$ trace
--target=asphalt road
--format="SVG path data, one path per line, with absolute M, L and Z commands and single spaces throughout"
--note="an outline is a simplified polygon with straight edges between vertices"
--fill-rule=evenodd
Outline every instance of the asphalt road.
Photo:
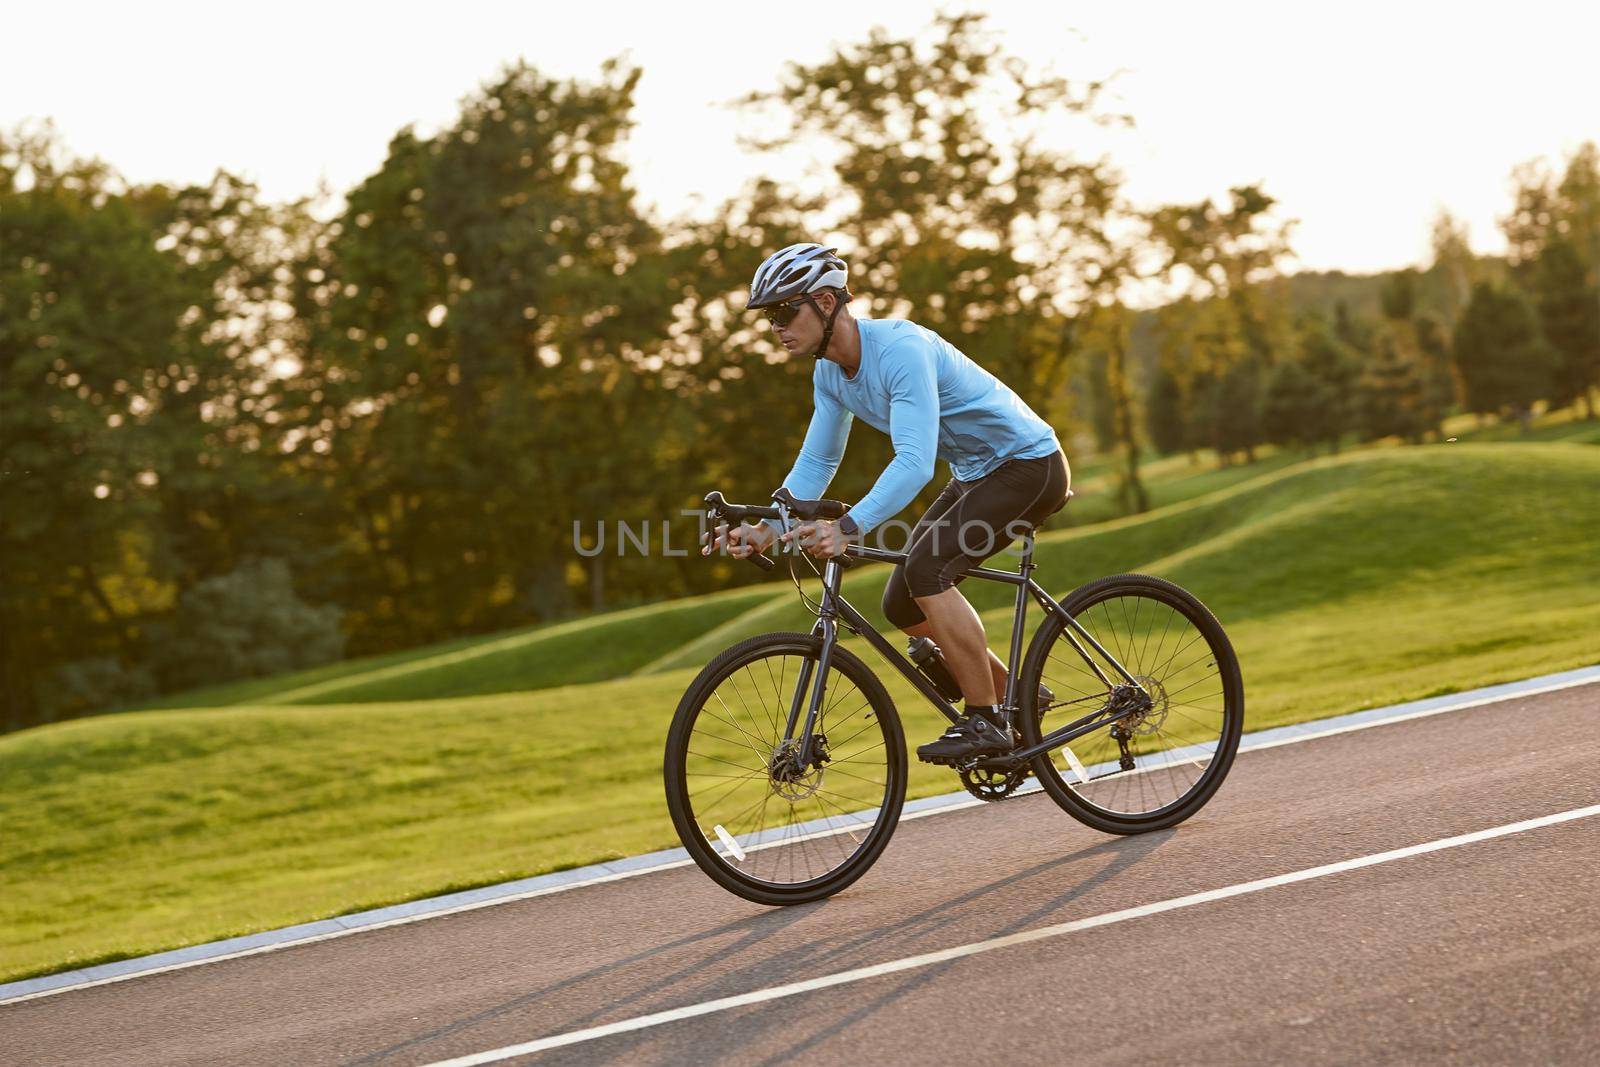
M 1600 805 L 1600 684 L 1242 754 L 1217 799 L 1181 828 L 1135 838 L 1107 838 L 1074 822 L 1040 794 L 903 823 L 879 865 L 843 895 L 814 905 L 772 911 L 726 895 L 692 866 L 0 1007 L 0 1062 L 11 1064 L 426 1064 L 1096 917 Z M 1124 1063 L 1600 1063 L 1600 814 L 1592 814 L 1175 907 L 907 968 L 504 1060 L 518 1063 L 1045 1062 Z

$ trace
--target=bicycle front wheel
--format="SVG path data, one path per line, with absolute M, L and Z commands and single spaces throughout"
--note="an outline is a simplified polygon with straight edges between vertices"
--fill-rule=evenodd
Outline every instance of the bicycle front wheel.
M 822 638 L 798 633 L 773 633 L 752 638 L 723 652 L 695 679 L 680 702 L 667 741 L 664 770 L 668 806 L 681 841 L 699 867 L 725 889 L 754 902 L 772 905 L 804 903 L 834 894 L 861 877 L 881 853 L 896 826 L 907 784 L 904 738 L 893 704 L 882 684 L 859 658 L 835 645 L 810 750 L 786 736 L 790 712 L 799 693 L 798 733 L 803 726 L 810 687 L 816 684 Z
M 1149 698 L 1148 706 L 1108 720 L 1096 730 L 1034 758 L 1032 766 L 1043 787 L 1069 814 L 1098 830 L 1125 835 L 1174 826 L 1199 810 L 1219 788 L 1231 765 L 1242 733 L 1244 696 L 1238 660 L 1219 622 L 1201 602 L 1176 584 L 1147 575 L 1126 574 L 1093 581 L 1070 594 L 1061 604 L 1068 614 L 1134 677 Z M 1024 664 L 1022 690 L 1027 707 L 1017 726 L 1026 745 L 1113 706 L 1114 690 L 1101 676 L 1125 685 L 1120 673 L 1052 613 L 1039 628 Z M 1034 705 L 1040 682 L 1050 691 L 1050 703 L 1041 709 Z M 1089 652 L 1100 673 L 1084 659 L 1074 641 Z

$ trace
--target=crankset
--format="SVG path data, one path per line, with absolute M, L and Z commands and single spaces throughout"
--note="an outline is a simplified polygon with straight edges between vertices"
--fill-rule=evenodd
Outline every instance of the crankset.
M 1013 794 L 1026 778 L 1028 774 L 1027 765 L 1008 769 L 996 767 L 976 766 L 959 769 L 959 777 L 967 791 L 984 801 L 995 802 L 1006 798 Z

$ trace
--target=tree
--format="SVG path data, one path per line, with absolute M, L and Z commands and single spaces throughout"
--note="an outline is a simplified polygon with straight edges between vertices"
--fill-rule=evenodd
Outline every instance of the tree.
M 1357 395 L 1357 422 L 1364 438 L 1371 440 L 1395 435 L 1415 444 L 1430 427 L 1424 415 L 1424 384 L 1421 370 L 1409 348 L 1408 323 L 1390 320 L 1379 330 L 1371 357 L 1362 374 Z
M 148 520 L 154 508 L 138 476 L 152 464 L 152 443 L 142 421 L 165 374 L 178 318 L 186 306 L 169 261 L 154 247 L 155 236 L 115 175 L 102 163 L 66 158 L 50 130 L 21 131 L 0 141 L 0 307 L 5 309 L 0 345 L 0 549 L 0 624 L 7 719 L 19 726 L 34 716 L 41 673 L 66 660 L 102 655 L 130 664 L 138 657 L 140 605 L 114 586 L 129 548 L 125 532 Z
M 1228 204 L 1220 205 L 1211 200 L 1161 207 L 1148 216 L 1152 238 L 1165 257 L 1164 271 L 1187 281 L 1187 286 L 1194 294 L 1224 297 L 1249 294 L 1251 287 L 1273 276 L 1281 260 L 1289 254 L 1288 237 L 1292 224 L 1275 219 L 1272 212 L 1275 202 L 1258 184 L 1232 188 Z
M 1061 420 L 1065 407 L 1071 304 L 1088 302 L 1089 290 L 1118 268 L 1107 223 L 1119 212 L 1119 178 L 1102 161 L 1083 161 L 1045 144 L 1038 128 L 1041 116 L 1075 116 L 1090 122 L 1117 121 L 1099 110 L 1100 85 L 1035 74 L 996 45 L 979 15 L 940 15 L 927 36 L 902 40 L 875 29 L 864 43 L 843 47 L 815 65 L 790 64 L 776 90 L 747 97 L 746 107 L 776 132 L 751 143 L 765 151 L 808 140 L 830 164 L 828 180 L 789 191 L 820 206 L 806 217 L 813 233 L 838 233 L 847 256 L 854 253 L 861 312 L 905 314 L 934 330 L 1013 387 L 1048 419 Z
M 1165 454 L 1173 454 L 1191 447 L 1191 435 L 1185 397 L 1177 378 L 1164 364 L 1158 365 L 1146 397 L 1145 408 L 1145 425 L 1147 435 L 1158 452 Z
M 1446 284 L 1444 314 L 1447 322 L 1452 324 L 1458 319 L 1470 296 L 1472 285 L 1480 279 L 1481 272 L 1478 259 L 1470 248 L 1466 224 L 1446 209 L 1440 209 L 1433 220 L 1430 237 L 1432 256 L 1431 270 L 1443 276 Z
M 1545 160 L 1534 160 L 1514 168 L 1512 175 L 1514 203 L 1512 211 L 1500 221 L 1506 237 L 1513 266 L 1529 264 L 1557 237 L 1566 237 L 1591 271 L 1600 269 L 1600 149 L 1592 140 L 1578 147 L 1558 180 Z
M 1104 410 L 1110 421 L 1109 436 L 1120 453 L 1117 495 L 1119 506 L 1125 514 L 1143 512 L 1149 508 L 1148 494 L 1139 475 L 1140 447 L 1135 423 L 1134 392 L 1129 380 L 1128 333 L 1131 314 L 1119 301 L 1085 309 L 1074 333 L 1076 349 L 1104 369 Z
M 1569 160 L 1557 190 L 1561 198 L 1562 232 L 1569 237 L 1587 268 L 1590 285 L 1600 289 L 1600 148 L 1593 140 L 1580 145 Z
M 298 430 L 294 448 L 340 487 L 353 579 L 362 586 L 351 613 L 358 651 L 560 616 L 575 597 L 573 522 L 660 514 L 666 487 L 656 472 L 673 463 L 678 435 L 669 432 L 670 409 L 654 361 L 671 302 L 657 231 L 637 211 L 617 149 L 627 131 L 638 70 L 610 62 L 595 83 L 553 80 L 517 63 L 464 102 L 459 120 L 432 138 L 401 130 L 383 167 L 350 194 L 347 208 L 300 263 L 298 306 L 306 328 L 301 375 L 284 390 Z
M 1360 421 L 1369 439 L 1395 435 L 1418 442 L 1424 433 L 1436 432 L 1453 401 L 1453 383 L 1448 370 L 1448 348 L 1437 316 L 1421 311 L 1416 271 L 1406 270 L 1389 275 L 1380 290 L 1381 324 L 1369 338 L 1371 355 L 1361 384 Z
M 1262 364 L 1256 359 L 1245 359 L 1227 370 L 1216 381 L 1213 397 L 1212 445 L 1226 463 L 1234 453 L 1243 453 L 1246 462 L 1255 462 L 1254 449 L 1263 442 L 1261 424 Z
M 1289 343 L 1289 321 L 1261 291 L 1289 253 L 1288 236 L 1292 224 L 1274 218 L 1274 200 L 1257 185 L 1234 187 L 1225 206 L 1209 200 L 1160 208 L 1147 216 L 1149 242 L 1160 258 L 1156 273 L 1185 287 L 1186 297 L 1162 310 L 1162 329 L 1170 348 L 1187 353 L 1189 365 L 1182 368 L 1183 388 L 1196 401 L 1195 425 L 1209 428 L 1201 439 L 1215 447 L 1226 463 L 1234 452 L 1253 462 L 1255 446 L 1261 443 L 1260 410 L 1262 375 Z
M 1189 383 L 1187 419 L 1190 431 L 1190 449 L 1211 447 L 1217 439 L 1221 414 L 1219 406 L 1220 392 L 1220 377 L 1212 371 L 1206 370 L 1193 375 Z M 1228 455 L 1218 454 L 1220 465 L 1227 466 L 1231 461 Z
M 1263 389 L 1261 418 L 1263 435 L 1268 442 L 1283 445 L 1312 445 L 1319 439 L 1319 425 L 1322 414 L 1332 399 L 1326 386 L 1295 360 L 1285 360 L 1268 370 Z
M 278 372 L 290 363 L 299 325 L 292 319 L 292 261 L 314 224 L 304 204 L 267 205 L 254 186 L 220 170 L 208 183 L 171 189 L 157 185 L 137 194 L 191 302 L 178 321 L 168 373 L 172 385 L 155 401 L 144 425 L 157 440 L 160 462 L 151 491 L 159 505 L 152 549 L 182 592 L 200 581 L 232 572 L 246 559 L 268 556 L 294 561 L 297 576 L 320 571 L 333 550 L 334 537 L 328 532 L 326 494 L 285 458 L 282 446 L 288 429 L 273 389 Z
M 1241 361 L 1247 355 L 1242 339 L 1232 327 L 1231 313 L 1224 303 L 1213 299 L 1184 296 L 1161 307 L 1156 313 L 1159 354 L 1156 361 L 1158 369 L 1172 380 L 1183 405 L 1184 448 L 1192 452 L 1213 446 L 1216 423 L 1215 386 L 1223 370 Z
M 1596 380 L 1593 322 L 1600 313 L 1600 150 L 1593 141 L 1584 143 L 1572 154 L 1559 180 L 1543 160 L 1534 160 L 1513 170 L 1514 208 L 1500 223 L 1508 242 L 1510 261 L 1520 283 L 1534 296 L 1558 359 L 1552 387 L 1555 401 L 1562 404 L 1582 396 L 1591 419 L 1596 411 L 1587 391 Z
M 1080 365 L 1079 379 L 1082 385 L 1089 412 L 1089 421 L 1097 451 L 1111 453 L 1118 447 L 1116 410 L 1108 369 L 1108 356 L 1102 351 L 1086 351 Z
M 1455 330 L 1452 347 L 1454 358 L 1462 379 L 1469 411 L 1491 414 L 1510 410 L 1526 427 L 1532 402 L 1549 394 L 1555 363 L 1554 354 L 1539 334 L 1537 320 L 1527 300 L 1517 291 L 1480 282 L 1473 288 L 1471 298 Z
M 1342 436 L 1355 428 L 1356 414 L 1356 384 L 1360 375 L 1360 356 L 1346 344 L 1332 324 L 1322 315 L 1307 315 L 1300 324 L 1298 342 L 1298 362 L 1317 383 L 1324 402 L 1316 411 L 1308 430 L 1308 440 L 1328 444 L 1331 452 L 1338 452 Z
M 56 721 L 87 712 L 135 702 L 147 698 L 156 692 L 157 686 L 152 672 L 142 663 L 129 663 L 116 656 L 93 656 L 67 662 L 47 671 L 37 684 L 38 718 L 44 721 Z M 15 724 L 19 727 L 27 723 L 18 719 Z
M 1422 409 L 1425 424 L 1436 433 L 1440 433 L 1440 424 L 1458 405 L 1459 388 L 1451 359 L 1449 332 L 1440 316 L 1431 310 L 1417 315 L 1411 322 L 1418 362 L 1422 377 Z
M 167 689 L 185 688 L 242 678 L 263 676 L 338 660 L 346 640 L 340 625 L 341 610 L 331 605 L 313 606 L 301 600 L 295 590 L 291 569 L 283 559 L 246 559 L 236 570 L 195 583 L 181 595 L 174 617 L 155 631 L 149 661 Z
M 1418 312 L 1417 278 L 1414 270 L 1407 269 L 1394 272 L 1385 278 L 1379 292 L 1380 309 L 1384 318 L 1391 321 L 1408 322 L 1414 319 Z
M 1375 331 L 1372 321 L 1367 317 L 1356 312 L 1347 301 L 1340 300 L 1336 302 L 1334 309 L 1333 330 L 1340 341 L 1351 351 L 1358 354 L 1364 354 L 1370 352 L 1375 342 Z
M 1563 236 L 1552 239 L 1540 252 L 1533 262 L 1529 280 L 1543 335 L 1559 358 L 1553 377 L 1551 401 L 1563 406 L 1581 398 L 1588 418 L 1596 418 L 1596 406 L 1590 389 L 1600 385 L 1600 299 L 1587 281 L 1583 262 L 1571 240 Z
M 10 724 L 85 710 L 95 694 L 117 700 L 147 689 L 148 631 L 194 583 L 232 568 L 242 556 L 276 544 L 284 555 L 313 552 L 315 526 L 293 529 L 278 507 L 299 493 L 271 442 L 271 416 L 265 403 L 271 334 L 281 312 L 283 263 L 270 236 L 294 213 L 262 210 L 253 188 L 221 173 L 204 186 L 131 186 L 103 163 L 72 158 L 47 127 L 0 135 L 0 398 L 0 513 L 0 682 Z

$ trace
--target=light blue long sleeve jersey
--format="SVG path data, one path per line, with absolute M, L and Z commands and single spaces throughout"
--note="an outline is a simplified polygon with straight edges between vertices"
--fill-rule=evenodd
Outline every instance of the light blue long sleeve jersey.
M 908 321 L 860 319 L 861 363 L 854 377 L 847 377 L 838 363 L 818 359 L 814 372 L 814 413 L 795 464 L 783 483 L 798 499 L 821 498 L 842 460 L 854 416 L 890 435 L 895 455 L 869 493 L 849 510 L 863 534 L 903 510 L 935 474 L 935 457 L 947 461 L 955 478 L 965 482 L 981 478 L 1011 458 L 1044 458 L 1060 448 L 1055 432 L 1008 387 L 937 334 Z

